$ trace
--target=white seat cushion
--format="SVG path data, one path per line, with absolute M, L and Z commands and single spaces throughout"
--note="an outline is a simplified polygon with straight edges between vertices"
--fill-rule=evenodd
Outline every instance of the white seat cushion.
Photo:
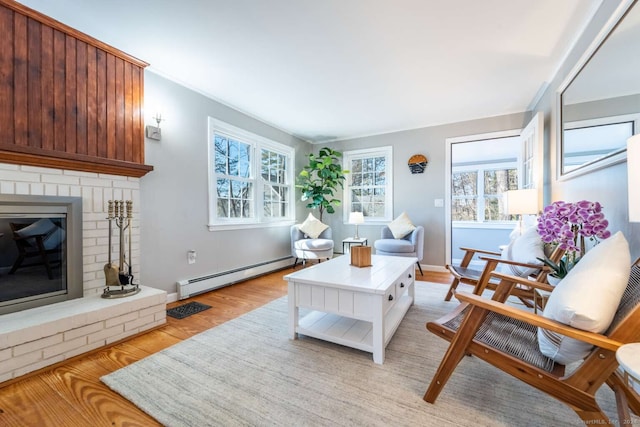
M 401 239 L 381 239 L 375 241 L 374 244 L 376 251 L 381 251 L 391 253 L 415 253 L 415 248 L 413 244 L 407 240 Z
M 294 242 L 295 249 L 299 249 L 307 251 L 323 251 L 333 249 L 334 244 L 333 240 L 325 239 L 302 239 Z

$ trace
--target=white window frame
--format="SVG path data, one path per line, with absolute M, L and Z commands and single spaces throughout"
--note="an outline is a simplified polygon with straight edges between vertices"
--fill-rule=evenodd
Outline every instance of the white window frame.
M 563 144 L 558 144 L 557 158 L 556 163 L 557 173 L 559 181 L 563 181 L 610 166 L 626 161 L 626 146 L 620 148 L 592 161 L 585 163 L 577 168 L 567 172 L 562 173 L 563 151 Z M 572 130 L 578 128 L 584 128 L 611 125 L 621 123 L 633 123 L 633 134 L 637 133 L 640 128 L 640 114 L 635 113 L 626 114 L 566 122 L 564 130 L 559 131 Z
M 295 223 L 295 195 L 294 178 L 295 148 L 285 145 L 260 136 L 222 121 L 208 117 L 208 176 L 209 180 L 208 197 L 208 227 L 210 231 L 291 225 Z M 221 134 L 251 146 L 251 156 L 250 163 L 251 175 L 248 180 L 252 183 L 253 193 L 253 204 L 252 209 L 255 215 L 251 218 L 217 218 L 217 199 L 215 163 L 215 151 L 214 142 L 216 134 Z M 285 183 L 290 198 L 288 208 L 285 217 L 276 219 L 265 217 L 263 208 L 264 198 L 263 191 L 264 181 L 261 176 L 261 152 L 264 149 L 283 155 L 287 158 L 288 169 L 285 174 Z
M 446 201 L 451 201 L 451 181 L 453 168 L 451 164 L 451 158 L 452 144 L 493 139 L 517 137 L 521 135 L 523 129 L 514 129 L 512 130 L 500 131 L 481 134 L 467 135 L 468 136 L 446 138 L 445 143 L 446 148 L 445 155 L 445 172 L 446 176 L 444 192 Z M 450 202 L 445 203 L 445 216 L 451 227 L 446 227 L 445 231 L 446 237 L 445 241 L 446 245 L 446 262 L 451 264 L 451 241 L 453 228 L 496 229 L 506 229 L 513 228 L 515 221 L 511 221 L 500 223 L 496 222 L 484 223 L 465 221 L 452 221 L 451 209 Z
M 484 188 L 484 175 L 486 171 L 514 169 L 518 169 L 518 179 L 520 182 L 522 172 L 518 165 L 519 161 L 511 161 L 513 162 L 485 163 L 472 166 L 454 166 L 451 170 L 451 176 L 456 173 L 463 172 L 477 172 L 477 181 L 476 185 L 477 191 L 476 197 L 477 201 L 477 213 L 476 221 L 456 221 L 452 220 L 452 226 L 464 228 L 509 228 L 518 222 L 514 220 L 498 221 L 488 221 L 484 220 L 484 216 L 485 203 L 484 199 L 487 195 Z M 478 220 L 481 216 L 483 220 Z
M 376 157 L 385 157 L 385 213 L 383 217 L 364 217 L 365 223 L 387 223 L 393 220 L 393 150 L 392 146 L 385 146 L 366 149 L 352 150 L 343 152 L 343 169 L 351 171 L 351 164 L 352 160 Z M 348 173 L 343 190 L 343 220 L 345 224 L 348 223 L 352 200 L 351 199 L 351 188 L 352 176 Z

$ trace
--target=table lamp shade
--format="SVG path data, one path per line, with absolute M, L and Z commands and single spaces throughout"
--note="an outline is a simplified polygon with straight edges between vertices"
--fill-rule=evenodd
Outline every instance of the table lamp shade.
M 521 215 L 534 214 L 538 213 L 538 189 L 521 189 L 519 190 L 510 190 L 505 192 L 506 206 L 507 214 L 512 215 L 520 214 Z
M 627 140 L 627 159 L 628 181 L 628 204 L 629 222 L 640 222 L 640 194 L 634 191 L 640 187 L 640 134 L 636 134 Z
M 364 222 L 364 217 L 362 212 L 351 212 L 349 216 L 349 223 L 352 224 L 363 224 Z
M 364 224 L 364 217 L 362 212 L 351 212 L 349 216 L 349 223 L 351 224 L 355 224 L 355 234 L 354 238 L 358 239 L 359 238 L 358 231 L 358 225 L 360 224 Z

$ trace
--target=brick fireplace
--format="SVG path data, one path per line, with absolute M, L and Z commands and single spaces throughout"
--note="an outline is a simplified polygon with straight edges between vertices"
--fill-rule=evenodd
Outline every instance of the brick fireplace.
M 108 259 L 108 227 L 106 205 L 108 200 L 133 200 L 132 253 L 131 260 L 136 281 L 143 279 L 139 269 L 140 215 L 139 178 L 98 173 L 0 163 L 0 198 L 4 195 L 25 195 L 82 197 L 82 279 L 83 297 L 77 299 L 7 314 L 0 315 L 0 382 L 4 382 L 69 358 L 104 346 L 166 323 L 166 292 L 144 286 L 139 294 L 121 299 L 104 299 L 100 297 L 105 285 L 103 267 Z

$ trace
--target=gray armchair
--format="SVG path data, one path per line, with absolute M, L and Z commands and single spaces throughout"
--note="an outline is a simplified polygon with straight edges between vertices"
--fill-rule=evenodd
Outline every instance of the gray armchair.
M 424 227 L 418 226 L 411 233 L 400 239 L 395 239 L 388 226 L 383 226 L 380 239 L 375 241 L 374 246 L 378 255 L 414 257 L 418 258 L 417 265 L 422 276 L 423 274 L 420 263 L 423 257 L 424 241 Z
M 295 260 L 293 267 L 297 264 L 298 260 L 302 260 L 303 265 L 308 259 L 316 259 L 320 261 L 323 259 L 332 259 L 333 253 L 334 243 L 332 239 L 332 232 L 330 227 L 323 231 L 317 238 L 313 239 L 306 235 L 300 230 L 298 225 L 293 225 L 290 230 L 291 236 L 291 252 Z

